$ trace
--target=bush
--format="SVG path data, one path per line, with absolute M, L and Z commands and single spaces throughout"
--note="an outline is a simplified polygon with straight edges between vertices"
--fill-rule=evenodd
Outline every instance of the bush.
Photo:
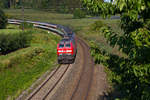
M 100 64 L 101 63 L 105 65 L 106 67 L 107 65 L 107 60 L 109 59 L 108 54 L 106 51 L 99 48 L 98 44 L 97 44 L 93 41 L 91 41 L 90 44 L 90 52 L 92 56 L 93 57 L 96 64 Z
M 27 32 L 22 32 L 14 34 L 0 34 L 0 54 L 7 54 L 18 49 L 28 47 L 30 45 L 31 37 L 31 33 L 33 32 L 29 31 L 25 31 Z
M 101 27 L 106 26 L 100 19 L 99 21 L 97 21 L 91 25 L 91 30 L 96 31 L 100 31 Z
M 58 10 L 58 12 L 63 13 L 69 13 L 69 10 L 67 6 L 63 5 L 61 5 Z
M 31 23 L 24 22 L 20 24 L 22 25 L 19 26 L 20 30 L 21 28 L 22 30 L 24 25 L 24 29 L 32 29 L 33 28 L 33 24 Z
M 3 11 L 0 9 L 0 29 L 2 29 L 6 28 L 7 22 L 7 18 Z
M 83 11 L 79 9 L 75 9 L 74 13 L 73 14 L 73 18 L 77 19 L 81 18 L 85 18 L 86 17 L 86 13 Z

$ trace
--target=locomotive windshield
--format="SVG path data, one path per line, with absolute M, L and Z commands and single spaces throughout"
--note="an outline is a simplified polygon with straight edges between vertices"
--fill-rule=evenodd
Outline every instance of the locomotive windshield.
M 65 43 L 65 47 L 71 47 L 70 43 L 66 44 Z
M 64 46 L 64 44 L 60 44 L 59 47 L 59 48 L 63 48 Z

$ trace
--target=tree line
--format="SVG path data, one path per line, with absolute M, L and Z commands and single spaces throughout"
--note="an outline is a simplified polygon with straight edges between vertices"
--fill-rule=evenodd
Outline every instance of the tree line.
M 0 7 L 3 8 L 21 8 L 21 7 L 23 4 L 25 8 L 30 8 L 45 9 L 58 9 L 62 8 L 71 9 L 80 8 L 81 6 L 81 1 L 79 0 L 1 0 L 0 3 Z

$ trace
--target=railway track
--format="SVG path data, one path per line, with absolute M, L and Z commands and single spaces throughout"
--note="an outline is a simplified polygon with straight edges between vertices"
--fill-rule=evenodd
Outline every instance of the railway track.
M 57 69 L 49 76 L 48 77 L 42 84 L 29 95 L 26 99 L 27 100 L 45 100 L 47 97 L 53 90 L 61 80 L 67 71 L 70 65 L 59 65 L 61 66 L 57 67 Z
M 81 39 L 78 37 L 77 36 L 77 40 L 80 45 L 82 49 L 83 57 L 77 60 L 84 59 L 83 62 L 83 63 L 79 72 L 80 72 L 79 75 L 75 75 L 74 77 L 77 77 L 75 81 L 74 82 L 75 86 L 71 87 L 73 86 L 68 87 L 68 88 L 72 87 L 71 93 L 69 93 L 70 95 L 67 99 L 63 99 L 58 97 L 60 99 L 51 99 L 54 100 L 88 100 L 89 92 L 91 87 L 93 76 L 94 64 L 90 56 L 89 49 L 88 45 Z M 44 82 L 29 95 L 25 100 L 46 100 L 44 99 L 51 100 L 49 97 L 49 96 L 57 86 L 58 84 L 62 79 L 66 73 L 69 68 L 70 65 L 60 65 L 55 71 L 48 76 Z M 48 30 L 54 32 L 59 35 L 62 36 L 66 34 L 61 31 L 60 32 L 60 28 L 67 31 L 67 28 L 59 25 L 55 25 L 46 23 L 36 22 L 28 21 L 26 22 L 32 23 L 35 25 L 33 26 L 40 28 Z M 13 20 L 9 19 L 9 23 L 14 24 L 19 24 L 23 21 L 19 20 Z M 74 67 L 78 66 L 79 65 L 75 65 Z M 66 95 L 65 93 L 64 96 Z M 18 99 L 21 100 L 23 99 Z

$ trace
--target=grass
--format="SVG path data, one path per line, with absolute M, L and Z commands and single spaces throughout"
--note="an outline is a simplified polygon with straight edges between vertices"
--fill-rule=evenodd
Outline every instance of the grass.
M 0 100 L 5 100 L 9 97 L 10 100 L 14 99 L 24 90 L 31 86 L 33 82 L 34 82 L 44 73 L 48 70 L 50 70 L 53 68 L 56 61 L 56 49 L 57 43 L 60 39 L 61 38 L 57 36 L 40 29 L 34 29 L 33 32 L 33 37 L 31 42 L 31 46 L 27 48 L 21 49 L 6 55 L 1 55 L 0 58 Z M 14 30 L 18 30 L 18 28 L 12 25 L 11 25 L 7 27 L 15 28 L 14 29 Z
M 4 34 L 3 33 L 7 34 L 11 33 L 12 34 L 18 33 L 22 31 L 23 30 L 19 28 L 19 25 L 16 25 L 11 24 L 7 25 L 7 28 L 5 29 L 0 29 L 0 34 Z M 25 29 L 25 31 L 26 31 L 26 30 Z
M 1 29 L 0 31 L 0 35 L 1 34 L 5 33 L 3 34 L 10 34 L 8 33 L 15 34 L 21 32 L 23 30 L 15 29 Z

